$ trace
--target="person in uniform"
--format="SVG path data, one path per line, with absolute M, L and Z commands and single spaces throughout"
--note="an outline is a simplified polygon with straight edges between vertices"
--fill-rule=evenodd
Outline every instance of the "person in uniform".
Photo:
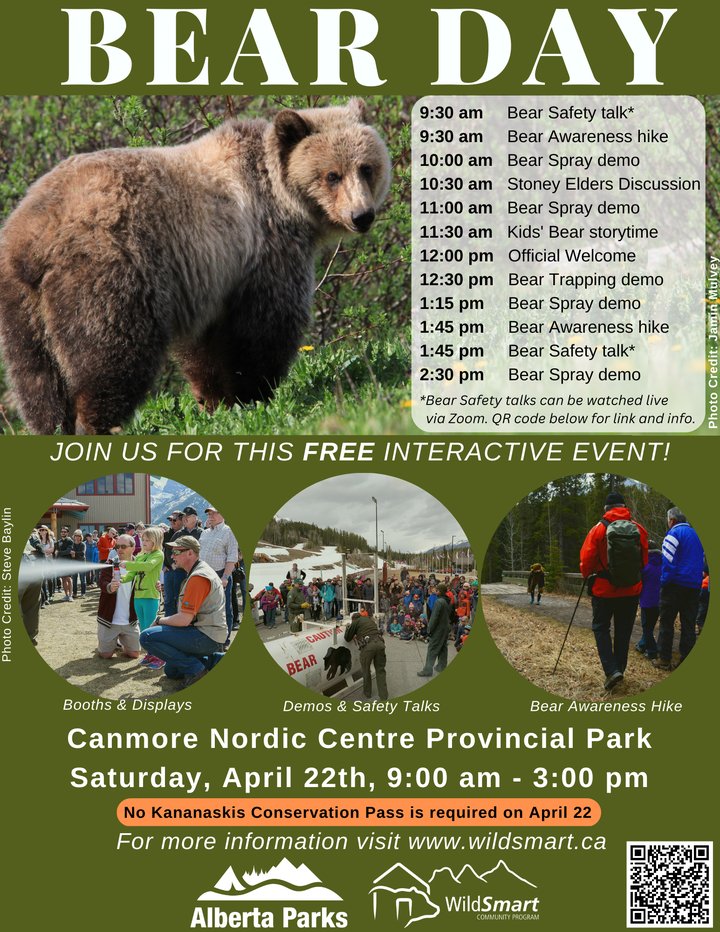
M 447 593 L 447 588 L 445 584 L 440 584 L 437 588 L 438 596 L 434 604 L 427 628 L 428 636 L 427 653 L 424 668 L 416 674 L 421 677 L 431 677 L 433 673 L 433 666 L 438 674 L 446 668 L 448 660 L 448 638 L 451 626 L 451 608 Z
M 179 591 L 177 610 L 175 614 L 159 619 L 140 635 L 141 646 L 151 654 L 165 661 L 165 674 L 172 679 L 182 679 L 181 689 L 191 685 L 206 674 L 221 658 L 227 631 L 225 611 L 225 591 L 215 570 L 199 558 L 200 544 L 194 536 L 183 535 L 171 543 L 173 564 L 188 573 Z
M 291 632 L 298 632 L 302 630 L 302 623 L 304 619 L 304 611 L 309 608 L 309 604 L 303 591 L 301 578 L 296 578 L 287 597 L 286 603 L 289 623 Z
M 374 663 L 378 696 L 380 700 L 388 700 L 388 693 L 386 675 L 386 659 L 385 642 L 374 619 L 370 617 L 363 617 L 358 613 L 351 615 L 351 623 L 346 627 L 344 638 L 347 643 L 355 640 L 360 652 L 360 661 L 363 678 L 363 695 L 368 699 L 372 698 L 372 682 L 371 669 Z

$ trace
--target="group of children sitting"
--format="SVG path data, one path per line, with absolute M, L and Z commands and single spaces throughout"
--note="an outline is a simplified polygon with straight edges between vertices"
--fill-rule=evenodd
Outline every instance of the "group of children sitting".
M 386 624 L 388 637 L 396 637 L 402 640 L 416 640 L 427 641 L 427 618 L 424 613 L 416 617 L 399 611 L 395 614 L 391 613 Z M 381 633 L 383 633 L 385 625 L 381 617 L 380 625 Z
M 438 595 L 437 590 L 438 580 L 431 574 L 427 580 L 421 573 L 417 578 L 406 576 L 399 585 L 393 579 L 382 592 L 380 602 L 380 619 L 381 631 L 386 628 L 387 635 L 405 641 L 419 640 L 425 642 L 428 638 L 428 622 Z M 472 626 L 478 599 L 478 581 L 468 583 L 462 575 L 453 578 L 446 577 L 445 582 L 447 589 L 446 597 L 451 605 L 453 620 L 449 638 L 454 641 L 457 650 L 461 649 Z

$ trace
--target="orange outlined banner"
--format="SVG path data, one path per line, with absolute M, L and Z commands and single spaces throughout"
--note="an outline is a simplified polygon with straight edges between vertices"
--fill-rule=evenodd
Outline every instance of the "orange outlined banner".
M 122 801 L 117 808 L 117 819 L 125 826 L 202 826 L 303 827 L 418 827 L 537 826 L 594 826 L 602 816 L 598 801 L 586 798 L 503 798 L 491 799 L 443 798 L 328 798 L 317 800 L 302 798 L 224 799 L 130 798 Z

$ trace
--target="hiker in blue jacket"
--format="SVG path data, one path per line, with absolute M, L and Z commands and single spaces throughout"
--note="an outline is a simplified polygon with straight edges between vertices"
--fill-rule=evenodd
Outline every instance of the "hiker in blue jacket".
M 696 642 L 695 623 L 703 578 L 703 569 L 705 562 L 703 547 L 697 532 L 691 527 L 682 511 L 674 506 L 667 513 L 668 532 L 662 544 L 662 557 L 658 649 L 658 657 L 653 663 L 658 669 L 672 670 L 672 652 L 675 620 L 679 614 L 681 627 L 679 644 L 680 662 L 686 658 Z

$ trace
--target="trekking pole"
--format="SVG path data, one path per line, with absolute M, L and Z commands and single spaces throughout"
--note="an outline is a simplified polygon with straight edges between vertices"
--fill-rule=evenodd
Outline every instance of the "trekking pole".
M 560 649 L 552 674 L 553 676 L 557 669 L 558 664 L 572 625 L 585 587 L 586 579 L 583 580 L 579 596 L 573 612 Z

